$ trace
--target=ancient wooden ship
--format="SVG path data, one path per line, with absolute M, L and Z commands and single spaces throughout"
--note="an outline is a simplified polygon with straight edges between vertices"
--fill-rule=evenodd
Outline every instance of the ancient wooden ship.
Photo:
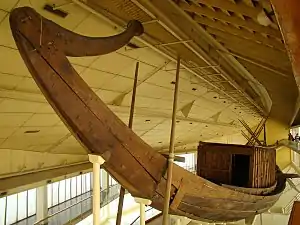
M 167 159 L 154 150 L 131 130 L 105 105 L 76 72 L 69 62 L 66 56 L 89 56 L 105 54 L 115 51 L 128 43 L 132 37 L 143 33 L 143 26 L 137 21 L 131 21 L 124 32 L 113 37 L 93 38 L 79 35 L 65 29 L 40 15 L 31 8 L 15 8 L 10 15 L 10 23 L 13 35 L 20 53 L 24 61 L 36 82 L 51 105 L 73 134 L 90 153 L 101 155 L 105 160 L 104 168 L 125 188 L 134 196 L 152 200 L 152 207 L 162 210 L 166 184 Z M 278 199 L 285 186 L 285 180 L 276 169 L 275 160 L 275 150 L 271 148 L 205 143 L 200 143 L 198 153 L 198 167 L 196 175 L 174 164 L 171 194 L 170 209 L 171 214 L 186 216 L 194 220 L 221 221 L 235 221 L 253 216 L 269 209 Z

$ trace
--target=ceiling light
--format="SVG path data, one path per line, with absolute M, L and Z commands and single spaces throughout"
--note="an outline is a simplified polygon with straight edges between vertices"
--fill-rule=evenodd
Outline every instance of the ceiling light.
M 45 4 L 43 8 L 46 11 L 62 18 L 65 18 L 68 14 L 68 13 L 59 9 L 57 9 L 56 10 L 55 5 Z
M 37 133 L 41 131 L 39 130 L 28 130 L 23 133 L 29 133 L 27 134 L 32 133 Z

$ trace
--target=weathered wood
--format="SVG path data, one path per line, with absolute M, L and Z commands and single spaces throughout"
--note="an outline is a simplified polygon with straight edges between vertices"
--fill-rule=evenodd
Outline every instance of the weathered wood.
M 167 160 L 138 137 L 107 107 L 79 76 L 66 58 L 66 53 L 80 55 L 82 51 L 76 50 L 72 53 L 65 47 L 70 39 L 74 48 L 83 42 L 79 35 L 75 35 L 41 16 L 32 9 L 27 7 L 14 9 L 10 16 L 10 22 L 13 35 L 21 55 L 27 67 L 48 101 L 79 142 L 90 152 L 101 155 L 105 160 L 104 168 L 125 188 L 134 196 L 152 199 L 152 205 L 162 211 L 166 190 L 166 179 L 165 175 Z M 277 201 L 285 186 L 285 178 L 278 180 L 275 190 L 267 195 L 255 195 L 226 188 L 193 174 L 174 164 L 171 191 L 171 205 L 177 193 L 182 193 L 183 197 L 177 209 L 171 209 L 170 213 L 189 217 L 193 219 L 215 221 L 233 221 L 252 216 L 269 208 Z M 127 33 L 112 39 L 117 40 L 117 46 L 122 46 L 128 43 L 128 38 L 140 33 L 140 25 L 135 21 L 123 32 Z M 246 154 L 251 155 L 251 151 L 248 146 L 235 147 L 231 145 L 219 147 L 216 152 L 229 149 L 234 153 L 240 147 Z M 91 50 L 89 54 L 103 54 L 102 50 L 96 46 L 91 46 L 97 50 Z M 116 47 L 112 46 L 105 51 L 112 51 Z M 86 43 L 86 46 L 80 46 L 77 48 L 84 48 L 91 45 Z M 92 45 L 98 45 L 94 39 Z M 103 39 L 98 44 L 103 45 Z M 244 210 L 239 209 L 242 204 Z
M 287 0 L 283 1 L 277 0 L 270 0 L 273 5 L 276 16 L 284 38 L 287 49 L 288 54 L 292 64 L 295 80 L 298 87 L 298 91 L 300 92 L 300 40 L 299 42 L 300 36 L 300 31 L 299 26 L 300 18 L 299 13 L 300 1 L 296 0 Z M 291 124 L 293 123 L 296 117 L 299 117 L 299 113 L 300 103 L 299 98 L 294 109 L 293 117 L 290 123 Z
M 300 203 L 299 201 L 295 201 L 293 205 L 292 212 L 291 212 L 288 225 L 296 225 L 300 224 Z

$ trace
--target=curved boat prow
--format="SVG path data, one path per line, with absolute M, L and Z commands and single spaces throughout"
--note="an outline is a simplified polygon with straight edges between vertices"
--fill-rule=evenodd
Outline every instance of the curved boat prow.
M 107 54 L 116 50 L 127 44 L 133 36 L 143 34 L 142 25 L 137 21 L 132 21 L 123 33 L 115 36 L 103 38 L 92 38 L 79 35 L 65 29 L 40 15 L 31 8 L 25 7 L 14 9 L 10 16 L 11 29 L 18 48 L 23 59 L 33 77 L 48 101 L 73 134 L 89 152 L 100 155 L 105 159 L 104 168 L 125 188 L 134 196 L 150 199 L 155 208 L 162 210 L 166 183 L 165 175 L 167 164 L 166 158 L 154 150 L 126 126 L 99 98 L 89 87 L 77 73 L 68 60 L 66 56 L 79 56 Z M 279 196 L 277 193 L 261 196 L 244 193 L 220 186 L 189 172 L 178 166 L 174 165 L 171 195 L 170 213 L 185 216 L 198 220 L 221 221 L 234 221 L 252 216 L 266 210 L 275 203 Z

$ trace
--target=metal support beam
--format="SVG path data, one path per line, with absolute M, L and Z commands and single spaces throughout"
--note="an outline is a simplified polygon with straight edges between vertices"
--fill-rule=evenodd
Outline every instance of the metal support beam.
M 132 129 L 134 113 L 135 105 L 136 93 L 138 82 L 138 76 L 139 66 L 139 62 L 136 63 L 136 64 L 134 81 L 132 93 L 132 97 L 130 110 L 130 114 L 128 127 L 131 129 Z M 116 225 L 120 225 L 121 223 L 122 213 L 124 198 L 125 192 L 125 188 L 121 187 L 120 191 L 118 209 L 116 221 Z
M 175 87 L 173 105 L 172 122 L 170 140 L 170 144 L 168 161 L 167 178 L 166 191 L 164 200 L 163 219 L 163 225 L 167 225 L 168 223 L 169 206 L 170 200 L 170 195 L 172 180 L 172 175 L 174 158 L 174 154 L 175 134 L 176 120 L 177 102 L 178 98 L 179 80 L 180 61 L 180 57 L 178 55 L 177 62 L 176 80 Z
M 156 45 L 152 45 L 156 47 L 167 46 L 186 43 L 192 42 L 192 40 L 180 40 L 182 41 L 177 41 L 165 43 L 158 44 Z M 150 46 L 144 46 L 142 47 L 134 48 L 125 50 L 126 52 L 130 51 L 137 50 L 145 48 L 150 48 Z

